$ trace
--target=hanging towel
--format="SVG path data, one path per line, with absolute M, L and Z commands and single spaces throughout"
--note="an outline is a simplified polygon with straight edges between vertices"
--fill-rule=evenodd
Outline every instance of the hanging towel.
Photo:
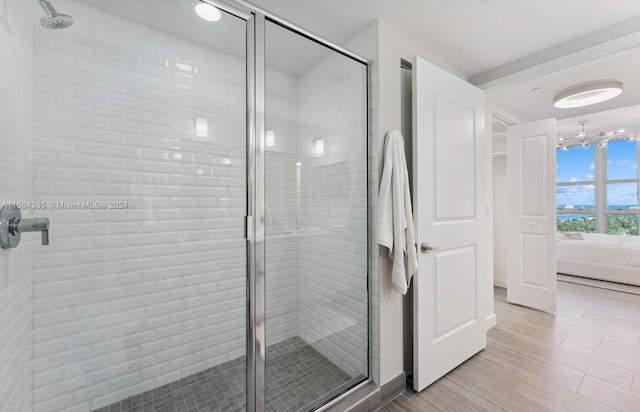
M 397 131 L 390 131 L 385 140 L 383 172 L 380 187 L 378 203 L 378 243 L 388 249 L 388 258 L 393 261 L 392 274 L 392 283 L 402 294 L 406 294 L 411 278 L 418 268 L 417 255 L 415 244 L 414 227 L 412 215 L 412 207 L 409 186 L 408 174 L 404 149 L 404 142 L 401 133 Z

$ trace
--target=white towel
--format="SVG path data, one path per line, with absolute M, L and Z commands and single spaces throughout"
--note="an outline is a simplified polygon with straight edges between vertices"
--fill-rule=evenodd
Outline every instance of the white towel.
M 388 258 L 393 261 L 392 276 L 393 284 L 402 294 L 406 294 L 411 278 L 418 268 L 417 253 L 415 245 L 414 227 L 412 215 L 412 209 L 403 138 L 399 131 L 390 131 L 386 136 L 383 172 L 380 187 L 378 205 L 378 243 L 389 249 Z

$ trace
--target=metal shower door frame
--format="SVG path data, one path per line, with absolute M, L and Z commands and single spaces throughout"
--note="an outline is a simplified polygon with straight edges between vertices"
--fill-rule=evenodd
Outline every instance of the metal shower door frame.
M 268 20 L 291 30 L 300 35 L 364 64 L 366 68 L 367 96 L 367 182 L 369 174 L 368 151 L 368 111 L 369 61 L 362 57 L 315 35 L 243 0 L 199 0 L 213 5 L 233 15 L 246 21 L 247 34 L 246 62 L 247 66 L 246 79 L 247 104 L 246 108 L 247 144 L 247 168 L 246 172 L 247 212 L 245 221 L 247 282 L 246 306 L 247 310 L 246 357 L 246 410 L 250 412 L 266 412 L 266 325 L 265 230 L 265 159 L 266 137 L 266 62 L 265 51 L 266 47 L 265 28 Z M 368 325 L 371 319 L 371 309 L 368 303 Z M 369 282 L 369 267 L 367 262 L 367 282 Z M 367 239 L 367 252 L 371 239 Z M 370 330 L 368 336 L 370 348 Z M 367 200 L 369 191 L 367 184 Z
M 246 387 L 247 393 L 247 411 L 264 412 L 266 408 L 266 303 L 265 254 L 265 128 L 266 116 L 265 111 L 266 99 L 265 20 L 264 15 L 254 14 L 247 22 L 247 195 L 247 210 L 246 227 L 247 249 L 247 355 Z

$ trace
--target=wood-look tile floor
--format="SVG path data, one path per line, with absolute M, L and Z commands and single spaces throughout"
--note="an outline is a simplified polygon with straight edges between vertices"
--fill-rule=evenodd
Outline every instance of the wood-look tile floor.
M 409 411 L 510 411 L 578 411 L 583 412 L 640 411 L 640 296 L 581 285 L 558 282 L 558 310 L 555 316 L 506 303 L 506 289 L 495 288 L 495 310 L 499 323 L 488 332 L 487 348 L 420 393 L 409 390 L 383 406 L 380 411 L 386 412 Z

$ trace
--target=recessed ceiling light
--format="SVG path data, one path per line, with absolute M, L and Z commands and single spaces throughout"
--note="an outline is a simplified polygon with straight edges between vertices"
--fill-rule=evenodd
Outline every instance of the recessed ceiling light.
M 531 92 L 535 92 L 543 90 L 543 87 L 535 87 L 530 90 Z
M 570 108 L 581 107 L 605 101 L 613 98 L 619 95 L 622 91 L 623 86 L 621 82 L 610 80 L 608 81 L 601 81 L 577 85 L 563 91 L 553 98 L 553 104 L 555 108 Z
M 219 10 L 214 6 L 210 4 L 206 3 L 201 3 L 195 6 L 195 10 L 198 15 L 205 20 L 210 21 L 217 21 L 221 19 L 221 14 Z

